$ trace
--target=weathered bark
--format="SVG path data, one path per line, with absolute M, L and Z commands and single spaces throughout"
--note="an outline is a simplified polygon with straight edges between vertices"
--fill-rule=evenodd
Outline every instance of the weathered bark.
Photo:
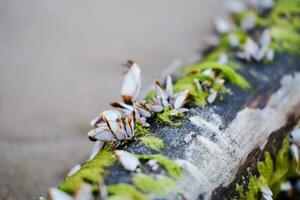
M 241 63 L 244 67 L 241 72 L 244 76 L 253 86 L 253 91 L 246 91 L 230 85 L 233 94 L 226 97 L 224 101 L 218 101 L 210 106 L 191 108 L 189 113 L 179 120 L 184 124 L 181 126 L 165 126 L 157 123 L 153 123 L 150 128 L 153 135 L 163 139 L 165 143 L 165 147 L 161 153 L 175 160 L 178 160 L 182 167 L 184 172 L 183 178 L 176 182 L 189 199 L 208 199 L 212 198 L 219 199 L 225 194 L 232 192 L 234 183 L 239 180 L 240 176 L 245 173 L 246 168 L 255 160 L 261 157 L 263 151 L 271 148 L 271 143 L 275 140 L 279 145 L 289 128 L 293 125 L 300 116 L 300 59 L 295 57 L 281 54 L 276 56 L 274 63 L 270 64 L 253 64 Z M 132 173 L 125 170 L 117 163 L 109 169 L 110 175 L 106 178 L 105 183 L 108 184 L 131 182 Z M 153 153 L 153 150 L 148 149 L 137 141 L 127 144 L 125 150 L 133 153 L 140 154 Z M 190 134 L 194 135 L 189 143 L 185 141 L 185 137 Z

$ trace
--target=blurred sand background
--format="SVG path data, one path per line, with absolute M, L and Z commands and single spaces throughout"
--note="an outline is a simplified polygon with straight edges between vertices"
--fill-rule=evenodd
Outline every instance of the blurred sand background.
M 45 195 L 48 187 L 57 185 L 72 166 L 85 160 L 92 147 L 85 134 L 89 129 L 89 121 L 100 111 L 109 108 L 110 101 L 119 99 L 122 80 L 122 73 L 126 70 L 120 66 L 129 58 L 135 60 L 142 67 L 144 86 L 149 85 L 154 78 L 158 78 L 162 70 L 178 58 L 186 59 L 192 56 L 197 50 L 197 44 L 200 38 L 211 33 L 213 17 L 224 15 L 222 0 L 163 0 L 141 1 L 137 0 L 117 1 L 91 0 L 86 1 L 78 0 L 0 0 L 0 199 L 36 199 L 40 195 Z

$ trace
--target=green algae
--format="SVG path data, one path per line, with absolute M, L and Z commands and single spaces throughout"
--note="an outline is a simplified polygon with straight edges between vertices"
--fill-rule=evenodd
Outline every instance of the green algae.
M 144 154 L 140 155 L 136 155 L 139 159 L 150 160 L 154 159 L 155 160 L 159 163 L 159 165 L 163 167 L 169 174 L 172 178 L 178 179 L 179 178 L 183 175 L 181 167 L 173 160 L 170 159 L 165 156 L 164 156 L 160 154 Z
M 178 114 L 175 116 L 171 114 L 171 111 L 169 107 L 164 107 L 164 109 L 162 113 L 158 113 L 156 119 L 158 123 L 165 124 L 172 126 L 179 126 L 183 124 L 180 122 L 175 122 L 174 120 L 177 118 L 183 117 L 183 114 L 182 113 Z
M 266 186 L 270 188 L 275 196 L 279 193 L 281 183 L 287 180 L 288 176 L 290 175 L 290 171 L 293 171 L 293 165 L 289 157 L 289 150 L 290 146 L 289 141 L 287 136 L 283 141 L 282 146 L 276 156 L 273 160 L 269 152 L 265 152 L 265 157 L 264 161 L 259 161 L 257 164 L 258 172 L 258 176 L 250 175 L 249 179 L 248 184 L 243 186 L 238 184 L 236 186 L 236 190 L 239 194 L 237 199 L 246 200 L 254 200 L 258 199 L 260 194 L 261 188 Z
M 106 168 L 113 165 L 116 161 L 116 157 L 113 153 L 110 146 L 107 146 L 96 155 L 95 158 L 88 162 L 84 165 L 82 167 L 77 173 L 70 177 L 64 182 L 60 184 L 58 188 L 70 194 L 74 194 L 80 187 L 84 182 L 88 182 L 92 184 L 97 184 L 101 178 L 102 180 L 104 176 L 107 175 L 108 171 L 106 171 Z
M 151 134 L 149 129 L 145 127 L 138 123 L 135 123 L 135 137 L 139 138 L 139 137 L 147 135 L 150 135 Z
M 155 176 L 155 178 L 152 177 L 148 175 L 140 173 L 139 173 L 134 176 L 132 181 L 137 188 L 145 193 L 155 194 L 160 196 L 162 197 L 166 195 L 169 191 L 178 191 L 176 184 L 174 180 L 168 177 L 161 175 Z
M 148 135 L 144 136 L 143 136 L 138 139 L 142 142 L 141 143 L 150 148 L 156 151 L 161 151 L 164 147 L 164 141 L 161 139 L 160 138 Z
M 108 200 L 149 200 L 149 198 L 144 194 L 139 191 L 132 185 L 124 183 L 120 184 L 116 184 L 107 186 L 107 191 L 110 195 L 108 198 Z

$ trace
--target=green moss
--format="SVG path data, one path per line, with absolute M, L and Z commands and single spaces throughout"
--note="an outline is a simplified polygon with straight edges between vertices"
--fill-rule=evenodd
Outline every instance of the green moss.
M 167 192 L 173 190 L 173 191 L 177 191 L 178 190 L 174 180 L 168 177 L 160 175 L 155 177 L 155 179 L 145 174 L 139 173 L 133 177 L 133 182 L 136 187 L 140 190 L 146 193 L 157 194 L 155 195 L 163 196 L 167 194 Z
M 220 64 L 216 62 L 207 62 L 196 65 L 195 65 L 186 69 L 186 74 L 193 73 L 200 73 L 207 69 L 211 69 L 219 71 L 221 73 L 221 77 L 222 77 L 226 80 L 227 80 L 233 84 L 244 89 L 251 89 L 251 87 L 249 83 L 241 76 L 230 67 L 229 66 Z
M 123 184 L 119 184 L 111 185 L 107 186 L 107 192 L 111 195 L 107 198 L 110 200 L 132 200 L 149 200 L 149 198 L 144 194 L 138 191 L 133 185 L 122 183 Z
M 174 119 L 176 118 L 183 117 L 183 114 L 179 114 L 175 116 L 173 115 L 171 115 L 171 109 L 170 111 L 169 107 L 165 107 L 162 113 L 158 113 L 157 115 L 157 119 L 158 123 L 166 124 L 172 126 L 179 126 L 183 124 L 180 122 L 175 122 Z
M 291 29 L 286 28 L 286 27 L 275 26 L 270 29 L 270 33 L 272 37 L 273 41 L 273 45 L 274 49 L 280 52 L 287 52 L 294 55 L 300 56 L 300 34 L 295 31 Z
M 145 136 L 143 136 L 138 139 L 142 142 L 140 143 L 142 143 L 148 147 L 156 151 L 161 151 L 164 147 L 164 141 L 161 139 L 153 136 L 147 135 Z
M 140 155 L 136 155 L 138 158 L 148 160 L 154 159 L 155 160 L 168 172 L 171 177 L 176 178 L 180 178 L 182 175 L 182 170 L 180 166 L 174 161 L 162 155 L 158 154 L 144 154 Z
M 156 92 L 155 91 L 151 91 L 146 95 L 145 100 L 148 102 L 150 102 L 153 98 L 154 97 L 156 96 Z
M 137 137 L 137 138 L 142 136 L 149 135 L 151 134 L 149 129 L 145 127 L 144 127 L 140 124 L 139 123 L 135 123 L 135 137 Z
M 292 163 L 289 159 L 289 146 L 290 148 L 288 137 L 286 137 L 283 142 L 282 147 L 276 155 L 274 162 L 268 152 L 265 153 L 265 160 L 261 161 L 257 164 L 259 175 L 255 176 L 250 175 L 248 185 L 244 186 L 238 185 L 237 184 L 236 189 L 239 194 L 239 199 L 244 200 L 254 200 L 259 198 L 260 190 L 261 192 L 261 187 L 268 186 L 272 191 L 275 197 L 280 190 L 280 186 L 287 178 L 289 174 L 289 169 L 291 169 Z
M 84 181 L 88 181 L 88 182 L 93 184 L 97 184 L 99 180 L 104 178 L 103 177 L 107 174 L 106 168 L 112 165 L 113 165 L 116 160 L 116 158 L 112 151 L 110 146 L 107 146 L 96 155 L 94 159 L 85 164 L 77 173 L 70 177 L 64 182 L 60 185 L 59 184 L 59 189 L 66 192 L 70 194 L 74 194 L 80 187 L 84 182 Z

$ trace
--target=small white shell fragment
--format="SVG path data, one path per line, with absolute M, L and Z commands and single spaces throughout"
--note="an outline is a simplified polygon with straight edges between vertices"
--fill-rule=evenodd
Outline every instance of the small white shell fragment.
M 207 69 L 203 71 L 202 74 L 210 77 L 214 77 L 215 76 L 215 72 L 211 69 Z
M 122 96 L 131 97 L 134 99 L 138 96 L 140 91 L 142 82 L 141 77 L 141 70 L 139 66 L 135 63 L 131 61 L 131 65 L 129 70 L 125 76 L 124 79 L 121 92 Z
M 268 61 L 273 61 L 274 59 L 274 50 L 273 49 L 269 49 L 266 54 L 266 57 Z
M 210 94 L 207 98 L 208 103 L 212 104 L 216 99 L 218 93 L 216 93 L 218 92 L 212 89 L 210 92 Z
M 229 60 L 228 56 L 224 53 L 221 53 L 218 59 L 218 63 L 222 65 L 228 64 Z
M 290 134 L 292 142 L 293 143 L 300 147 L 300 128 L 294 128 L 291 132 Z
M 105 184 L 103 180 L 101 179 L 98 184 L 99 184 L 99 194 L 100 200 L 107 200 L 108 195 L 107 193 L 107 189 Z
M 175 100 L 173 106 L 176 109 L 178 109 L 182 107 L 185 103 L 189 94 L 189 90 L 186 90 L 176 95 Z
M 92 160 L 102 148 L 104 144 L 104 142 L 100 141 L 96 141 L 91 152 L 89 156 L 89 160 Z
M 292 188 L 292 186 L 290 182 L 288 180 L 287 182 L 283 182 L 280 187 L 281 191 L 290 191 Z
M 298 146 L 297 146 L 294 144 L 293 143 L 290 147 L 291 153 L 293 157 L 293 158 L 297 165 L 299 162 L 299 150 Z
M 260 46 L 261 45 L 265 45 L 269 46 L 269 43 L 270 45 L 272 38 L 271 40 L 271 36 L 268 29 L 265 29 L 262 33 L 259 39 Z
M 56 188 L 50 188 L 49 191 L 49 196 L 51 200 L 73 200 L 73 198 L 71 196 L 64 192 Z
M 157 171 L 159 167 L 159 165 L 157 161 L 157 160 L 152 159 L 150 160 L 146 163 L 150 166 L 152 171 Z
M 241 28 L 246 31 L 248 31 L 254 29 L 256 24 L 256 17 L 255 15 L 250 13 L 250 14 L 245 15 L 242 20 L 241 23 Z
M 238 47 L 240 43 L 238 37 L 235 35 L 237 34 L 231 33 L 229 35 L 229 42 L 231 47 L 234 48 Z
M 257 9 L 258 11 L 262 11 L 272 8 L 274 4 L 274 1 L 272 0 L 253 0 L 249 1 L 251 2 L 253 7 Z
M 74 200 L 93 200 L 93 198 L 92 189 L 90 184 L 85 184 L 81 186 L 81 187 L 76 193 Z
M 239 13 L 245 10 L 246 9 L 246 5 L 245 5 L 244 1 L 238 0 L 227 0 L 225 5 L 227 10 L 231 13 Z
M 232 23 L 231 23 L 225 19 L 221 18 L 217 18 L 214 20 L 214 24 L 216 29 L 218 33 L 222 34 L 227 33 L 233 30 L 233 26 Z
M 140 164 L 139 159 L 135 156 L 132 154 L 122 150 L 116 150 L 114 151 L 123 167 L 127 170 L 131 171 L 135 171 L 136 169 Z
M 273 194 L 271 190 L 268 186 L 264 186 L 266 187 L 262 187 L 261 189 L 263 200 L 273 200 Z
M 78 172 L 81 168 L 81 166 L 82 165 L 78 164 L 73 167 L 71 169 L 67 175 L 66 176 L 65 180 L 69 178 L 71 176 Z

